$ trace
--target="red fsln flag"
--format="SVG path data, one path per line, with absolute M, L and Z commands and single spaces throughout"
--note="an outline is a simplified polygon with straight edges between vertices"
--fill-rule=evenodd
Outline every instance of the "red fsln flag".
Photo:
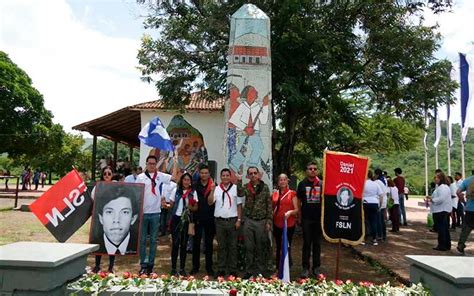
M 82 179 L 76 170 L 72 170 L 39 198 L 30 205 L 30 209 L 53 235 L 59 242 L 64 242 L 85 223 L 91 214 L 92 208 L 92 201 L 87 191 L 87 188 Z

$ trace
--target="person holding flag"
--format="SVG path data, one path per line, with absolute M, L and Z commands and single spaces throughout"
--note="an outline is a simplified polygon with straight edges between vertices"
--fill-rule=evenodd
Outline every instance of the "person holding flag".
M 158 161 L 157 157 L 153 155 L 149 155 L 146 159 L 146 170 L 136 178 L 136 183 L 143 183 L 145 186 L 143 216 L 140 240 L 140 267 L 139 274 L 149 274 L 153 272 L 157 243 L 157 236 L 159 228 L 161 207 L 163 196 L 163 184 L 168 184 L 172 181 L 177 180 L 178 169 L 177 162 L 177 151 L 175 151 L 173 158 L 174 162 L 172 175 L 166 174 L 158 171 L 157 167 Z M 166 130 L 158 117 L 155 117 L 148 123 L 144 127 L 141 131 L 138 137 L 145 144 L 152 147 L 158 148 L 162 150 L 173 151 L 174 147 Z M 148 257 L 148 261 L 146 251 L 147 239 L 148 235 L 150 239 L 150 247 Z
M 208 201 L 210 205 L 215 205 L 215 210 L 214 212 L 216 228 L 216 237 L 219 245 L 217 266 L 218 268 L 217 276 L 225 276 L 226 272 L 234 276 L 237 276 L 237 246 L 238 230 L 240 229 L 242 220 L 242 208 L 243 198 L 237 196 L 237 187 L 231 181 L 231 171 L 227 168 L 223 168 L 220 173 L 221 184 L 214 189 L 214 194 L 210 195 Z
M 311 252 L 312 254 L 312 271 L 315 276 L 320 275 L 321 255 L 321 241 L 322 237 L 321 216 L 321 181 L 318 177 L 318 168 L 316 162 L 309 162 L 306 167 L 306 178 L 299 183 L 297 189 L 297 196 L 301 204 L 301 213 L 300 218 L 303 231 L 303 240 L 302 263 L 303 270 L 301 276 L 303 278 L 307 278 L 309 275 Z
M 214 181 L 210 177 L 209 167 L 205 164 L 201 164 L 199 167 L 199 179 L 195 182 L 194 187 L 197 193 L 198 199 L 198 211 L 194 214 L 195 220 L 195 234 L 193 238 L 193 249 L 192 256 L 193 266 L 190 274 L 192 275 L 198 272 L 200 268 L 201 241 L 204 232 L 205 246 L 205 262 L 207 274 L 211 276 L 214 276 L 212 254 L 213 256 L 213 242 L 215 234 L 214 209 L 214 205 L 209 203 L 210 196 L 213 196 L 215 187 Z
M 298 199 L 294 190 L 289 189 L 288 182 L 288 176 L 285 174 L 280 174 L 278 178 L 278 191 L 275 191 L 272 196 L 273 216 L 273 233 L 276 243 L 276 267 L 279 269 L 282 252 L 282 239 L 287 243 L 287 251 L 289 262 L 289 266 L 292 266 L 291 253 L 291 244 L 294 232 L 295 232 L 295 218 L 299 212 L 299 204 Z M 284 232 L 286 232 L 286 239 L 283 239 Z

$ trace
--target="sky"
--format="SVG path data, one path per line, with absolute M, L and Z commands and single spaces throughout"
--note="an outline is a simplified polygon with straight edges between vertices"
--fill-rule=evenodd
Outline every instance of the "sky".
M 33 84 L 44 96 L 46 108 L 52 111 L 56 123 L 62 124 L 66 131 L 70 132 L 73 126 L 109 113 L 130 105 L 157 99 L 158 95 L 153 85 L 141 81 L 138 67 L 137 51 L 140 46 L 140 39 L 145 32 L 142 25 L 144 9 L 133 0 L 0 0 L 0 50 L 7 52 L 12 60 L 32 78 Z M 439 58 L 446 58 L 458 65 L 457 51 L 474 53 L 472 28 L 474 28 L 474 0 L 455 1 L 453 12 L 437 15 L 425 11 L 426 24 L 439 24 L 439 32 L 443 35 L 442 48 L 435 54 Z M 452 110 L 454 122 L 459 122 L 459 107 L 455 106 Z M 469 125 L 474 127 L 474 116 L 471 116 Z M 441 117 L 445 116 L 445 110 L 440 110 Z M 474 111 L 474 103 L 470 111 Z

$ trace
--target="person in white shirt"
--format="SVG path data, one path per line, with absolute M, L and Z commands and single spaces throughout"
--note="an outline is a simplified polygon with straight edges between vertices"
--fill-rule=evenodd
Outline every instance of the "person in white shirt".
M 456 193 L 457 191 L 457 186 L 452 176 L 447 176 L 447 177 L 449 181 L 449 185 L 451 192 L 452 210 L 450 214 L 451 220 L 451 229 L 455 231 L 456 227 L 457 215 L 457 208 L 459 199 Z
M 241 226 L 242 208 L 243 198 L 237 196 L 237 186 L 231 182 L 231 171 L 227 168 L 223 168 L 220 173 L 221 182 L 214 190 L 214 194 L 208 198 L 209 205 L 215 204 L 215 208 L 214 212 L 216 229 L 216 237 L 219 245 L 218 254 L 218 276 L 225 276 L 226 273 L 236 276 L 237 270 L 237 242 L 238 230 Z
M 198 197 L 196 192 L 192 186 L 192 176 L 188 173 L 184 173 L 181 177 L 177 187 L 176 194 L 170 198 L 171 220 L 172 244 L 171 259 L 172 267 L 171 274 L 175 276 L 187 276 L 185 269 L 187 250 L 187 243 L 189 239 L 189 225 L 192 218 L 191 212 L 196 212 L 198 207 Z M 180 258 L 180 269 L 178 274 L 177 270 L 177 263 L 178 253 Z
M 389 195 L 390 200 L 392 205 L 390 209 L 390 217 L 392 224 L 392 230 L 389 231 L 391 232 L 399 232 L 400 223 L 399 202 L 399 194 L 398 189 L 395 185 L 394 181 L 392 179 L 388 179 Z
M 385 241 L 386 239 L 386 222 L 385 222 L 387 203 L 387 196 L 388 188 L 386 184 L 386 180 L 384 177 L 381 169 L 377 169 L 374 171 L 375 175 L 374 177 L 375 181 L 382 191 L 383 192 L 380 198 L 379 214 L 378 218 L 377 239 L 380 240 Z
M 447 251 L 451 249 L 451 240 L 449 230 L 449 221 L 448 219 L 452 209 L 451 190 L 449 187 L 449 182 L 447 177 L 441 172 L 436 174 L 435 178 L 435 182 L 437 186 L 431 197 L 426 197 L 427 201 L 431 203 L 432 207 L 434 226 L 438 234 L 438 245 L 432 249 L 439 251 Z
M 146 171 L 138 176 L 135 182 L 145 184 L 143 212 L 143 216 L 141 228 L 140 245 L 140 264 L 141 268 L 138 274 L 149 274 L 153 272 L 154 262 L 156 253 L 157 241 L 157 237 L 159 229 L 160 218 L 162 199 L 163 198 L 160 193 L 160 185 L 162 189 L 163 184 L 169 184 L 172 180 L 176 180 L 177 170 L 177 166 L 173 166 L 173 175 L 166 174 L 158 171 L 157 168 L 157 157 L 153 155 L 149 155 L 146 159 Z M 147 239 L 148 235 L 150 238 L 150 249 L 147 261 L 146 251 Z M 175 153 L 175 159 L 177 154 Z
M 161 191 L 162 197 L 162 206 L 160 228 L 160 236 L 164 236 L 166 235 L 168 231 L 171 218 L 169 214 L 170 208 L 170 203 L 171 197 L 174 197 L 176 193 L 177 184 L 172 181 L 168 184 L 164 184 Z
M 378 245 L 376 237 L 377 233 L 377 222 L 380 203 L 382 198 L 383 192 L 379 185 L 373 180 L 373 172 L 369 170 L 367 179 L 365 183 L 363 196 L 364 204 L 364 209 L 366 224 L 365 222 L 366 229 L 370 230 L 370 235 L 373 241 L 373 245 Z M 368 231 L 365 232 L 368 233 Z
M 142 168 L 140 167 L 134 168 L 136 167 L 134 167 L 131 172 L 131 174 L 126 176 L 124 180 L 124 182 L 131 183 L 135 183 L 138 176 L 138 175 L 142 174 Z
M 457 218 L 456 222 L 456 226 L 460 227 L 463 225 L 465 217 L 464 209 L 465 205 L 464 193 L 462 193 L 461 195 L 462 199 L 458 197 L 458 202 L 456 214 L 456 218 Z M 461 173 L 456 171 L 455 175 L 455 179 L 457 188 L 461 188 L 460 187 L 464 180 Z

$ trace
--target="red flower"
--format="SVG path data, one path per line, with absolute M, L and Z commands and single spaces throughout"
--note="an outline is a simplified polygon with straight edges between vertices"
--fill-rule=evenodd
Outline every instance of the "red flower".
M 123 278 L 126 279 L 127 279 L 131 277 L 131 273 L 129 272 L 124 272 L 123 274 Z
M 335 283 L 337 283 L 335 284 L 339 286 L 344 284 L 344 282 L 343 281 L 338 279 L 338 281 L 337 279 Z
M 97 274 L 102 278 L 106 278 L 107 277 L 107 273 L 103 271 L 101 271 Z
M 158 278 L 158 274 L 156 273 L 152 273 L 150 276 L 150 278 L 155 279 L 157 279 Z
M 298 283 L 302 285 L 303 284 L 305 284 L 308 280 L 305 278 L 300 278 L 298 281 Z
M 235 276 L 231 275 L 229 275 L 227 279 L 229 281 L 234 281 L 235 280 Z
M 320 281 L 322 281 L 326 279 L 326 276 L 324 274 L 320 273 L 319 275 L 318 273 L 317 279 Z
M 189 276 L 188 279 L 188 281 L 194 281 L 195 279 L 195 277 L 193 276 Z
M 209 281 L 210 277 L 207 275 L 203 277 L 204 282 L 205 281 Z
M 217 278 L 217 279 L 219 283 L 225 282 L 224 281 L 224 277 L 220 276 Z
M 144 279 L 148 277 L 147 274 L 144 273 L 140 275 L 140 278 Z
M 236 291 L 238 290 L 234 288 L 229 291 L 229 296 L 237 296 L 238 291 Z

